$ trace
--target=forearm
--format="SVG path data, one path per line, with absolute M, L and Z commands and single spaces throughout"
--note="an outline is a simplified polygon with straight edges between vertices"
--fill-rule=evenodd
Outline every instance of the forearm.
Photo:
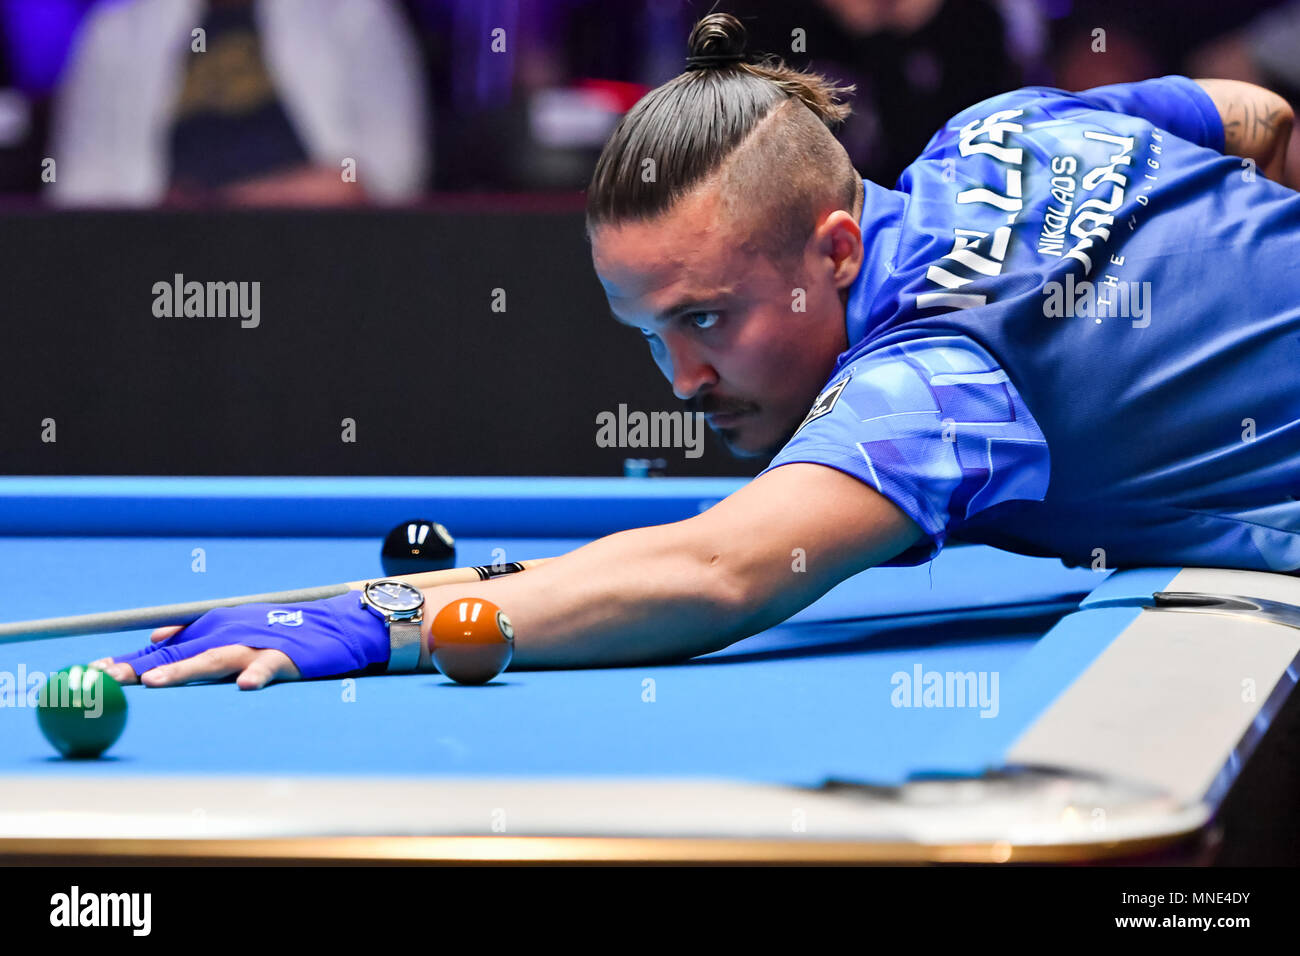
M 1291 159 L 1288 171 L 1288 155 L 1294 123 L 1294 114 L 1290 105 L 1280 96 L 1259 86 L 1234 80 L 1198 79 L 1197 83 L 1206 91 L 1218 110 L 1224 127 L 1226 153 L 1252 160 L 1264 175 L 1294 187 L 1296 182 L 1287 180 L 1295 171 L 1295 159 Z
M 480 597 L 500 606 L 510 617 L 517 637 L 513 667 L 580 667 L 680 660 L 724 647 L 735 639 L 737 596 L 686 521 L 612 534 L 529 570 L 475 585 L 453 585 L 426 590 L 426 623 L 447 603 L 465 597 Z
M 455 599 L 478 596 L 499 605 L 510 616 L 515 632 L 517 667 L 573 667 L 633 664 L 679 660 L 714 651 L 782 621 L 849 576 L 897 555 L 919 539 L 921 531 L 895 504 L 853 478 L 831 468 L 802 464 L 773 469 L 701 515 L 684 521 L 614 534 L 529 570 L 480 584 L 442 587 L 426 591 L 427 618 Z

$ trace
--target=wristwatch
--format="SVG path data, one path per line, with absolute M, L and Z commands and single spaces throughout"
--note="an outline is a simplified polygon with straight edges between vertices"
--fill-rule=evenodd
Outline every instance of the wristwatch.
M 405 582 L 393 580 L 379 580 L 367 582 L 361 593 L 361 603 L 384 621 L 388 629 L 390 644 L 390 656 L 387 668 L 388 672 L 416 671 L 419 667 L 422 646 L 421 625 L 423 618 L 424 597 L 421 591 Z

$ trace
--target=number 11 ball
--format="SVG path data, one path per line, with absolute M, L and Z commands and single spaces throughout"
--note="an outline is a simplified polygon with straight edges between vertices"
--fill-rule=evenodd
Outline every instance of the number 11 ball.
M 513 657 L 514 631 L 507 615 L 493 603 L 479 599 L 465 598 L 446 605 L 435 617 L 431 626 L 430 649 L 433 662 L 441 673 L 452 680 L 465 684 L 482 684 L 491 681 L 505 669 Z

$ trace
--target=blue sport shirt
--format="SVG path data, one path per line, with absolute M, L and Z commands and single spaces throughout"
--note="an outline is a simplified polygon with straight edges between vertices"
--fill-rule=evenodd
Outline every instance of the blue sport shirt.
M 846 321 L 849 344 L 805 422 L 768 467 L 807 461 L 849 472 L 896 502 L 929 538 L 888 564 L 916 564 L 936 555 L 949 534 L 1078 566 L 1191 565 L 1293 571 L 1300 565 L 1300 195 L 1267 179 L 1241 158 L 1223 156 L 1223 126 L 1209 95 L 1187 78 L 1172 76 L 1076 93 L 1034 87 L 991 98 L 952 118 L 890 190 L 867 181 L 861 223 L 867 255 L 848 297 Z

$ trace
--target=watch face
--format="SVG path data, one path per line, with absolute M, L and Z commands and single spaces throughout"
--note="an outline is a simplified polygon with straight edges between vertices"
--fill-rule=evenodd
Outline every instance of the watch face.
M 371 602 L 384 611 L 394 612 L 413 611 L 423 604 L 423 594 L 416 588 L 403 582 L 393 581 L 381 581 L 368 584 L 365 592 Z

